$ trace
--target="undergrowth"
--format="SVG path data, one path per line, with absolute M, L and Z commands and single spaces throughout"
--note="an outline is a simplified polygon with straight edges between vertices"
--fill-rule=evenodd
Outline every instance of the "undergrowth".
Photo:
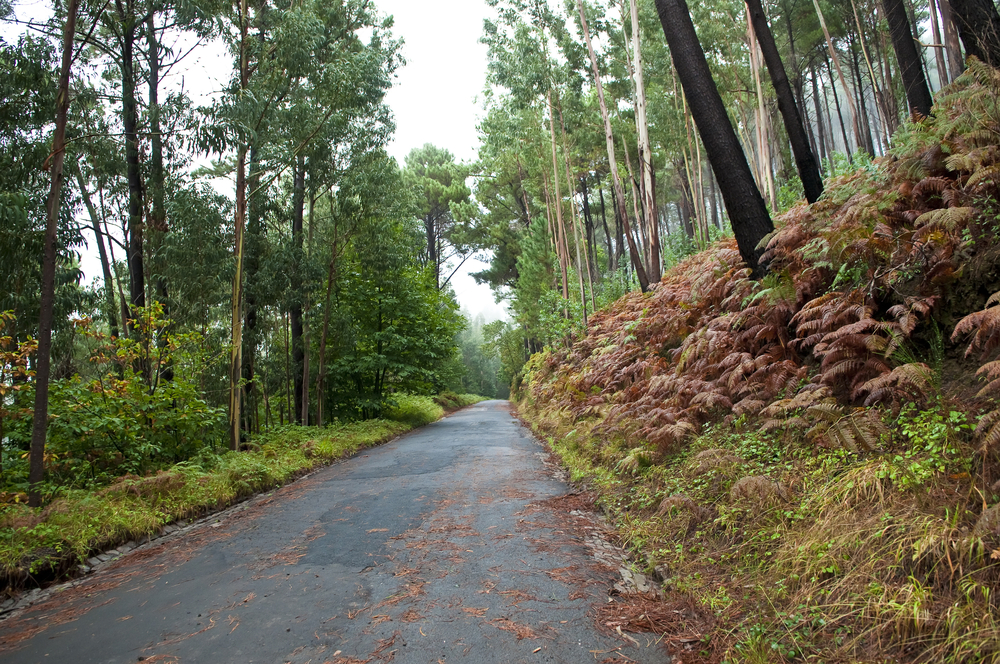
M 689 595 L 719 620 L 704 661 L 945 662 L 1000 661 L 1000 622 L 995 618 L 1000 549 L 1000 410 L 995 399 L 1000 387 L 1000 299 L 1000 219 L 1000 73 L 974 61 L 966 74 L 939 94 L 934 117 L 906 125 L 896 134 L 891 155 L 832 179 L 819 203 L 795 207 L 777 220 L 777 229 L 765 242 L 769 276 L 752 282 L 732 240 L 722 241 L 670 270 L 648 294 L 631 293 L 593 316 L 586 336 L 532 358 L 519 398 L 519 412 L 550 441 L 575 478 L 590 485 L 619 528 L 624 543 L 644 556 L 672 591 Z M 977 370 L 986 387 L 973 389 Z

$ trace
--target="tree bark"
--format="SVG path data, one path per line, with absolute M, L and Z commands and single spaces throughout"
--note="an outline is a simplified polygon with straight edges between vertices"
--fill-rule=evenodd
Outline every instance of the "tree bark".
M 656 6 L 676 70 L 696 123 L 724 199 L 741 256 L 755 278 L 762 276 L 765 270 L 759 262 L 764 249 L 758 246 L 761 240 L 773 230 L 773 224 L 761 194 L 754 182 L 750 168 L 713 79 L 695 30 L 685 0 L 656 0 Z
M 936 46 L 934 50 L 939 83 L 939 89 L 945 87 L 949 82 L 949 74 L 945 60 L 945 49 L 939 47 L 943 42 L 942 33 L 938 16 L 938 5 L 937 0 L 929 0 L 929 12 L 933 39 Z
M 601 111 L 605 128 L 605 134 L 609 163 L 609 170 L 612 177 L 616 209 L 623 228 L 623 232 L 628 242 L 630 257 L 642 292 L 647 292 L 649 288 L 649 281 L 643 265 L 642 257 L 634 241 L 628 220 L 625 204 L 625 196 L 617 168 L 617 161 L 615 155 L 614 139 L 595 52 L 593 48 L 583 3 L 578 0 L 577 5 L 580 17 L 583 34 L 586 42 L 591 63 Z
M 911 115 L 918 114 L 927 117 L 931 114 L 932 99 L 914 37 L 911 30 L 904 0 L 881 0 L 888 24 L 890 36 L 897 59 Z
M 952 82 L 964 73 L 965 63 L 950 0 L 938 0 L 941 12 L 944 35 L 944 42 L 946 47 L 948 58 L 949 75 Z
M 1000 15 L 993 0 L 950 0 L 956 24 L 967 55 L 976 57 L 980 60 L 996 68 L 1000 68 Z
M 638 156 L 640 175 L 642 179 L 642 206 L 648 230 L 648 259 L 647 272 L 650 282 L 657 284 L 660 280 L 660 244 L 657 223 L 655 192 L 653 180 L 652 149 L 648 131 L 647 106 L 641 50 L 637 0 L 630 0 L 633 58 L 633 67 L 635 75 L 635 105 L 638 140 Z
M 747 0 L 751 21 L 767 67 L 769 75 L 776 92 L 778 105 L 789 139 L 799 175 L 802 182 L 806 198 L 811 203 L 817 202 L 823 191 L 823 183 L 815 155 L 810 148 L 807 134 L 782 62 L 760 0 Z
M 64 25 L 63 47 L 55 116 L 55 128 L 50 166 L 51 181 L 47 204 L 47 216 L 42 263 L 41 288 L 38 339 L 35 367 L 35 395 L 29 459 L 29 505 L 36 508 L 41 505 L 41 484 L 44 480 L 44 454 L 47 430 L 49 385 L 51 366 L 51 343 L 54 314 L 56 253 L 57 249 L 57 225 L 60 206 L 65 150 L 65 139 L 69 102 L 69 84 L 78 5 L 76 0 L 68 0 L 66 21 Z

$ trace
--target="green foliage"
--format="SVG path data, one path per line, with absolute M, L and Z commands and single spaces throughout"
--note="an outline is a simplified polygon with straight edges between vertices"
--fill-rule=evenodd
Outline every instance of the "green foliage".
M 395 421 L 399 421 L 414 427 L 421 426 L 440 419 L 444 414 L 444 409 L 432 397 L 406 394 L 396 394 L 391 397 L 390 404 L 386 411 L 386 417 Z

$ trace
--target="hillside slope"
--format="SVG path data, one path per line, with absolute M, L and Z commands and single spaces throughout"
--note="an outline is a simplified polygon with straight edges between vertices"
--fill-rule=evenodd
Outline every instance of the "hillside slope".
M 767 244 L 768 277 L 749 281 L 733 241 L 719 243 L 669 271 L 650 294 L 632 293 L 593 317 L 586 337 L 534 357 L 518 399 L 521 414 L 541 432 L 615 520 L 625 541 L 664 577 L 668 603 L 689 618 L 666 623 L 623 610 L 618 620 L 624 630 L 656 627 L 670 635 L 698 633 L 702 641 L 686 640 L 684 661 L 1000 661 L 1000 624 L 995 617 L 1000 551 L 999 465 L 1000 413 L 992 396 L 1000 387 L 1000 362 L 987 362 L 1000 341 L 1000 309 L 990 295 L 1000 289 L 1000 105 L 1000 73 L 978 64 L 938 96 L 934 117 L 900 128 L 891 154 L 828 183 L 823 200 L 785 213 Z

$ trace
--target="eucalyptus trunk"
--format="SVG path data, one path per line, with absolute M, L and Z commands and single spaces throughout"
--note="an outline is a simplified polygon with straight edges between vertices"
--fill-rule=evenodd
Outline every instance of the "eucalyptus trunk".
M 630 0 L 630 5 L 635 93 L 635 107 L 638 138 L 638 155 L 640 175 L 642 179 L 641 191 L 643 212 L 647 226 L 648 248 L 648 259 L 647 272 L 650 282 L 660 282 L 660 247 L 659 234 L 656 221 L 657 217 L 653 177 L 652 150 L 648 127 L 647 112 L 647 102 L 644 79 L 644 70 L 642 61 L 637 0 Z
M 614 138 L 603 90 L 598 64 L 590 35 L 583 3 L 577 2 L 583 34 L 585 39 L 592 67 L 601 112 L 604 124 L 607 151 L 609 162 L 609 170 L 613 180 L 614 202 L 629 248 L 630 257 L 642 292 L 647 292 L 649 288 L 649 281 L 643 265 L 642 256 L 634 240 L 628 220 L 624 190 L 619 176 L 615 154 Z

